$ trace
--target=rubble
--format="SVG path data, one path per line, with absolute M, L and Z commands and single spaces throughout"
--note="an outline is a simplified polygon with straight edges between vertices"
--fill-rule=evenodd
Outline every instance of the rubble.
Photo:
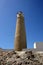
M 11 50 L 13 51 L 6 51 L 8 52 L 2 51 L 1 51 L 0 55 L 1 53 L 0 58 L 0 65 L 43 65 L 43 53 L 42 55 L 38 53 L 36 54 L 31 51 L 32 50 L 24 51 L 19 51 L 21 52 L 17 51 Z

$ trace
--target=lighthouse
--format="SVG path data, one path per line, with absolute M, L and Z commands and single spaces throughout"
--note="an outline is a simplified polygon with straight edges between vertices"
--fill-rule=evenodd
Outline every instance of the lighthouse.
M 26 49 L 27 48 L 26 37 L 25 25 L 24 20 L 24 15 L 20 10 L 17 14 L 16 26 L 15 37 L 14 47 L 16 51 L 21 51 L 22 49 Z

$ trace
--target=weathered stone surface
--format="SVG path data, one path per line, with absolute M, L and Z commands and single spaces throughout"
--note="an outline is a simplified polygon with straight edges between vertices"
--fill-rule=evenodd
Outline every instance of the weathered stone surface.
M 16 51 L 12 50 L 14 51 L 7 51 L 7 53 L 4 51 L 2 51 L 2 53 L 5 52 L 6 54 L 0 56 L 0 65 L 43 65 L 43 54 L 38 53 L 40 54 L 36 53 L 38 54 L 36 54 L 31 51 L 32 50 L 26 51 L 22 51 L 20 52 Z M 41 60 L 40 61 L 40 59 L 41 59 Z

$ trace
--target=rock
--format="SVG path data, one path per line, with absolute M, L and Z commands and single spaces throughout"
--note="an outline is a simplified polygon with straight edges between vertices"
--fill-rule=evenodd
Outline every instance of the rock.
M 31 58 L 35 58 L 35 57 L 32 53 Z
M 18 65 L 22 65 L 22 62 L 17 62 L 19 63 L 15 63 Z
M 18 54 L 13 50 L 12 53 L 14 54 Z
M 20 58 L 21 57 L 17 55 L 16 58 Z
M 25 64 L 30 64 L 30 62 L 25 61 Z
M 27 56 L 28 59 L 30 59 L 30 56 Z
M 0 58 L 0 65 L 43 65 L 43 55 L 39 54 L 33 54 L 33 53 L 31 50 L 27 51 L 16 52 L 18 51 L 15 52 L 13 49 L 12 51 L 8 51 L 4 53 L 3 54 L 5 55 L 1 55 Z
M 29 54 L 27 53 L 32 54 L 32 51 L 30 50 L 28 51 L 26 51 L 25 54 Z
M 12 65 L 12 62 L 10 61 L 5 64 L 7 65 Z

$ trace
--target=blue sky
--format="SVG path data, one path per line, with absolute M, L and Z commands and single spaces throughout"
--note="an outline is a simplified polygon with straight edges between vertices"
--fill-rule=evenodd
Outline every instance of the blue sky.
M 43 0 L 0 0 L 0 47 L 4 49 L 10 49 L 14 48 L 14 39 L 16 27 L 16 15 L 18 11 L 22 11 L 24 13 L 25 23 L 26 32 L 27 42 L 27 48 L 33 48 L 33 43 L 36 42 L 43 42 Z

